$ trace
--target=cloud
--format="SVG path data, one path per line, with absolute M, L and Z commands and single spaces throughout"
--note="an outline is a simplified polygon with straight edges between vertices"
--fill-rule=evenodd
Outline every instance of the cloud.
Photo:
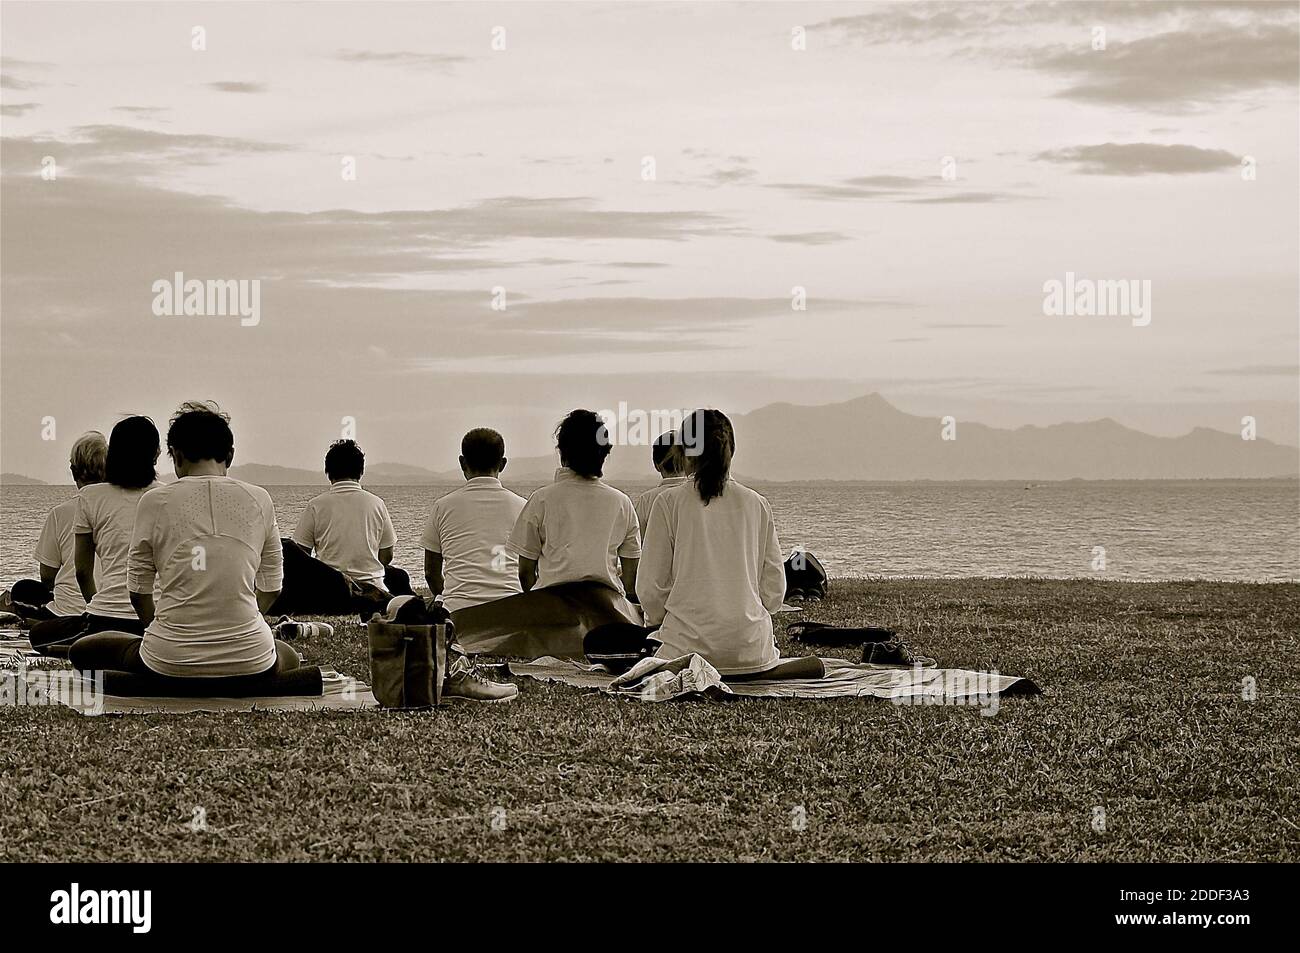
M 791 195 L 822 201 L 875 200 L 925 204 L 975 204 L 1011 200 L 1024 197 L 1011 193 L 954 191 L 958 187 L 938 175 L 925 177 L 886 175 L 850 177 L 834 183 L 769 183 L 765 187 L 786 192 Z M 932 194 L 925 193 L 943 190 Z
M 36 103 L 13 103 L 0 105 L 0 116 L 22 117 L 27 112 L 39 108 L 40 104 Z
M 1282 376 L 1300 379 L 1300 366 L 1294 365 L 1264 365 L 1263 364 L 1213 369 L 1205 372 L 1212 375 L 1229 376 Z
M 1299 32 L 1295 22 L 1239 26 L 1218 23 L 1211 29 L 1175 30 L 1142 37 L 1130 42 L 1111 42 L 1103 52 L 1077 47 L 1043 49 L 1030 57 L 1029 65 L 1038 70 L 1063 76 L 1072 84 L 1056 95 L 1078 101 L 1176 111 L 1270 88 L 1295 90 L 1300 69 Z
M 29 90 L 45 84 L 22 80 L 8 73 L 0 73 L 0 89 L 23 90 Z
M 340 49 L 331 54 L 331 58 L 344 62 L 359 64 L 375 64 L 446 72 L 455 66 L 470 61 L 469 57 L 457 55 L 406 51 L 375 51 L 348 49 Z
M 113 111 L 123 113 L 144 119 L 151 119 L 170 111 L 168 107 L 130 106 L 117 106 L 112 107 Z
M 1103 103 L 1176 112 L 1250 92 L 1296 88 L 1300 18 L 1294 4 L 1193 2 L 1025 3 L 969 3 L 880 4 L 869 14 L 830 18 L 808 28 L 835 43 L 862 45 L 932 44 L 946 53 L 990 59 L 1003 64 L 1056 75 L 1070 84 L 1055 95 L 1083 102 Z M 1091 30 L 1099 25 L 1111 28 L 1104 50 L 1093 50 Z
M 1237 167 L 1241 161 L 1238 156 L 1224 150 L 1202 148 L 1185 144 L 1109 143 L 1077 146 L 1043 152 L 1034 156 L 1037 160 L 1075 165 L 1082 174 L 1103 175 L 1138 176 L 1153 174 L 1188 174 L 1208 172 Z
M 850 240 L 850 236 L 838 232 L 828 231 L 820 232 L 790 233 L 768 235 L 770 240 L 782 243 L 807 245 L 814 246 L 830 244 Z
M 264 83 L 256 82 L 232 81 L 219 81 L 206 84 L 208 88 L 221 92 L 241 94 L 258 94 L 267 92 L 268 88 Z

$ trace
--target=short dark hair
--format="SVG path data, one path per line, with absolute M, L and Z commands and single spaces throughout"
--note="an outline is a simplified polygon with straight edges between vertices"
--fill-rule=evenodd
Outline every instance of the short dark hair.
M 157 480 L 155 467 L 160 451 L 160 438 L 158 430 L 151 419 L 145 416 L 128 416 L 117 423 L 111 431 L 105 463 L 105 481 L 125 489 L 143 489 Z
M 505 454 L 504 440 L 500 433 L 490 428 L 475 428 L 465 434 L 461 443 L 461 454 L 468 470 L 481 473 L 500 470 Z
M 170 420 L 166 441 L 167 449 L 175 461 L 182 457 L 191 462 L 210 460 L 227 463 L 233 454 L 234 441 L 229 415 L 222 412 L 214 401 L 187 401 L 181 404 Z
M 674 430 L 662 434 L 656 438 L 652 447 L 652 461 L 657 471 L 667 469 L 674 473 L 684 473 L 685 463 L 681 445 L 681 436 L 678 431 Z
M 612 449 L 609 432 L 602 418 L 592 410 L 574 409 L 556 427 L 555 436 L 562 463 L 581 476 L 595 478 L 602 476 L 604 463 Z
M 341 439 L 333 442 L 326 454 L 324 462 L 326 474 L 331 481 L 346 480 L 360 480 L 364 471 L 365 455 L 355 440 Z

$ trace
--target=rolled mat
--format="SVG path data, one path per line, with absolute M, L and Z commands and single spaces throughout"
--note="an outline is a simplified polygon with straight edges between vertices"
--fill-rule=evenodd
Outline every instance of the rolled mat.
M 556 658 L 584 658 L 583 639 L 587 632 L 599 626 L 615 623 L 641 623 L 637 612 L 622 595 L 607 586 L 592 582 L 575 582 L 530 591 L 451 613 L 457 642 L 467 653 L 518 657 L 532 659 L 548 656 Z
M 305 666 L 282 673 L 267 675 L 221 677 L 177 677 L 158 675 L 141 675 L 118 671 L 103 672 L 103 690 L 106 695 L 136 698 L 244 698 L 274 696 L 287 697 L 320 697 L 323 690 L 322 672 L 318 666 Z

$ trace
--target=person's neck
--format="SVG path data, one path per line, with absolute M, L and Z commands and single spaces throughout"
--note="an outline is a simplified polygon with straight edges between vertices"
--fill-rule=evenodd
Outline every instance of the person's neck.
M 465 475 L 467 481 L 482 478 L 499 479 L 499 471 L 475 472 L 471 471 L 467 471 Z
M 195 462 L 188 462 L 181 468 L 180 477 L 195 476 L 227 476 L 227 465 L 219 461 L 213 460 L 202 460 Z

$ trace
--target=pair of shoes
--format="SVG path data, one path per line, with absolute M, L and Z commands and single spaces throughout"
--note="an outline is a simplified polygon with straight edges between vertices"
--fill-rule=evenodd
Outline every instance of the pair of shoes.
M 935 659 L 914 653 L 901 639 L 896 637 L 887 641 L 867 643 L 864 647 L 862 662 L 876 664 L 934 667 L 938 664 Z
M 484 676 L 475 663 L 465 656 L 458 656 L 449 667 L 448 675 L 442 691 L 442 699 L 453 702 L 461 702 L 508 703 L 518 696 L 518 688 L 515 684 L 493 682 Z
M 284 641 L 292 641 L 302 638 L 331 637 L 334 632 L 333 626 L 327 623 L 317 622 L 298 622 L 293 620 L 288 616 L 281 616 L 273 628 L 273 633 L 275 637 Z

